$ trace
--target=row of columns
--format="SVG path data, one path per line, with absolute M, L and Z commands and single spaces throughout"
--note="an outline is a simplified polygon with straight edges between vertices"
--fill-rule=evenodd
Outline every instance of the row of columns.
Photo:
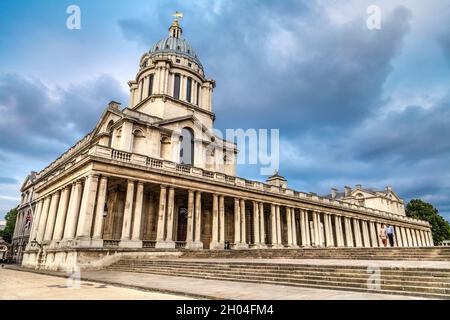
M 253 242 L 251 247 L 264 248 L 268 244 L 273 248 L 304 246 L 373 247 L 383 246 L 378 233 L 381 227 L 381 222 L 364 220 L 356 218 L 292 207 L 285 207 L 285 217 L 281 216 L 281 206 L 271 202 L 268 220 L 270 226 L 265 226 L 264 202 L 252 201 Z M 91 174 L 39 200 L 36 207 L 36 214 L 31 232 L 30 241 L 45 242 L 77 239 L 81 244 L 101 245 L 108 177 Z M 120 245 L 128 247 L 142 247 L 141 230 L 143 210 L 144 185 L 142 181 L 128 180 L 121 233 Z M 173 186 L 161 185 L 158 210 L 156 244 L 156 248 L 175 248 L 175 232 L 174 228 L 175 206 L 175 190 Z M 188 190 L 187 226 L 186 235 L 186 248 L 195 249 L 204 248 L 201 240 L 202 220 L 202 191 Z M 225 196 L 212 193 L 212 221 L 210 249 L 223 249 L 225 241 Z M 402 226 L 394 226 L 396 245 L 400 247 L 413 246 L 433 246 L 431 232 Z M 234 249 L 249 248 L 247 233 L 246 199 L 234 198 Z M 286 243 L 283 243 L 282 230 L 286 230 Z M 266 229 L 270 236 L 266 238 Z
M 79 179 L 68 185 L 48 195 L 37 202 L 35 215 L 30 234 L 30 241 L 36 241 L 39 243 L 51 241 L 71 240 L 90 241 L 94 239 L 101 240 L 103 227 L 103 210 L 106 197 L 107 177 L 100 177 L 96 174 L 91 174 L 86 177 Z

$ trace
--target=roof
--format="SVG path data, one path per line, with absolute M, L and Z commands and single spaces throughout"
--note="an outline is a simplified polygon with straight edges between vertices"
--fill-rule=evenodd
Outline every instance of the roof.
M 168 37 L 160 40 L 153 45 L 149 52 L 150 56 L 155 55 L 161 53 L 173 53 L 177 55 L 180 55 L 193 60 L 196 63 L 202 68 L 203 68 L 201 63 L 197 54 L 193 48 L 185 38 L 179 37 L 179 38 L 169 35 Z

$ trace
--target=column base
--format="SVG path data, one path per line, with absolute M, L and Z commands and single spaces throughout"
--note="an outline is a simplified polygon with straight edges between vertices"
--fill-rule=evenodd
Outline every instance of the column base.
M 249 247 L 249 245 L 245 243 L 236 243 L 233 248 L 233 249 L 237 250 L 248 249 Z
M 283 249 L 284 247 L 284 245 L 280 244 L 272 244 L 271 247 L 273 249 Z
M 176 242 L 168 240 L 170 241 L 161 240 L 156 242 L 155 247 L 157 249 L 174 249 L 175 247 L 175 243 Z
M 289 244 L 289 249 L 297 249 L 300 247 L 298 245 L 292 244 L 290 246 Z
M 102 248 L 103 246 L 103 240 L 101 239 L 97 239 L 82 238 L 78 239 L 70 240 L 70 246 L 75 247 L 81 247 L 98 248 Z M 61 245 L 59 244 L 55 244 L 59 246 Z
M 224 250 L 224 243 L 216 242 L 211 242 L 210 245 L 209 249 L 212 250 Z
M 266 249 L 267 247 L 267 245 L 265 244 L 255 244 L 253 245 L 252 245 L 251 249 Z
M 186 249 L 195 250 L 202 250 L 203 248 L 203 243 L 198 241 L 193 241 L 195 242 L 189 241 L 191 242 L 186 242 L 186 246 L 185 247 Z
M 142 241 L 140 240 L 121 240 L 119 243 L 119 247 L 126 248 L 142 248 Z

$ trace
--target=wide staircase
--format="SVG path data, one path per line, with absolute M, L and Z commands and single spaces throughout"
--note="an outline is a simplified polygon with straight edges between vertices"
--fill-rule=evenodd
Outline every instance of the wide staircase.
M 194 251 L 184 251 L 181 257 L 188 258 L 240 258 L 263 259 L 279 258 L 288 259 L 339 259 L 362 260 L 405 260 L 409 261 L 413 260 L 418 261 L 450 261 L 450 247 L 430 247 L 402 248 L 397 247 L 393 248 L 311 248 L 289 249 L 259 249 L 237 250 L 224 250 L 212 251 L 208 250 Z
M 450 299 L 450 268 L 435 268 L 393 267 L 370 268 L 366 266 L 306 264 L 299 261 L 292 263 L 278 263 L 274 260 L 269 262 L 260 260 L 249 259 L 248 261 L 239 260 L 201 259 L 190 259 L 176 258 L 174 259 L 123 259 L 108 267 L 108 270 L 116 271 L 144 273 L 171 276 L 191 277 L 195 278 L 269 284 L 327 289 L 415 296 L 429 298 Z

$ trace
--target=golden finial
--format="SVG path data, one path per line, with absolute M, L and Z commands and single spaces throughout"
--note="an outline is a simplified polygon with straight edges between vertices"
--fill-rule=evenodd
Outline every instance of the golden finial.
M 178 20 L 183 18 L 183 13 L 177 11 L 173 14 L 171 15 L 175 18 L 174 21 L 178 21 Z

